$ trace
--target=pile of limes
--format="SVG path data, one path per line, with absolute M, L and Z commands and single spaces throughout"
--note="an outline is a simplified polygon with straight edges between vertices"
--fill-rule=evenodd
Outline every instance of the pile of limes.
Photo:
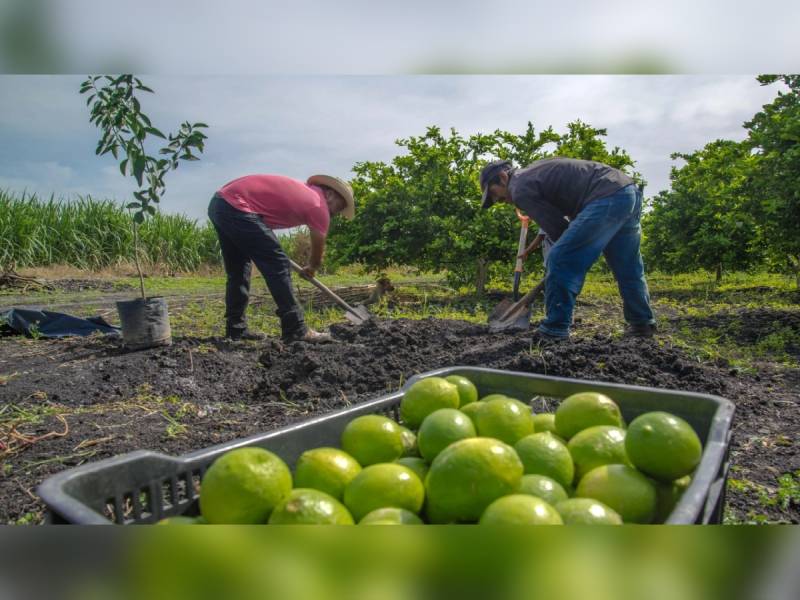
M 608 524 L 664 522 L 679 500 L 702 456 L 702 444 L 689 423 L 665 411 L 640 414 L 627 427 L 617 404 L 606 395 L 587 391 L 564 398 L 554 414 L 534 414 L 528 404 L 499 393 L 480 398 L 475 385 L 464 376 L 430 377 L 417 381 L 406 391 L 400 405 L 401 424 L 381 415 L 363 415 L 349 422 L 341 435 L 340 448 L 324 447 L 307 450 L 299 457 L 293 473 L 276 454 L 257 447 L 238 448 L 220 456 L 208 469 L 201 484 L 199 522 L 215 524 L 424 524 L 470 523 L 493 524 Z

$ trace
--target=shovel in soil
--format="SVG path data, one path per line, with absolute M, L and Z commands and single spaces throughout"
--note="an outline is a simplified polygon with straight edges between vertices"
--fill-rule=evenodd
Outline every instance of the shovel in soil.
M 307 276 L 299 265 L 290 259 L 289 260 L 291 268 L 296 272 L 304 279 L 310 282 L 338 305 L 345 311 L 345 317 L 351 322 L 355 324 L 362 324 L 370 320 L 374 316 L 362 305 L 351 306 L 316 278 Z
M 519 304 L 520 300 L 519 288 L 523 267 L 523 260 L 521 256 L 525 248 L 529 222 L 529 218 L 523 215 L 517 209 L 517 215 L 520 221 L 521 227 L 518 249 L 514 272 L 513 289 L 513 296 L 502 300 L 495 308 L 489 317 L 489 326 L 491 331 L 500 331 L 508 329 L 527 329 L 530 317 L 530 301 L 525 304 Z
M 536 296 L 544 289 L 545 282 L 543 278 L 533 289 L 517 301 L 507 298 L 501 301 L 495 308 L 489 317 L 489 329 L 493 332 L 497 332 L 513 330 L 522 331 L 528 330 L 530 326 L 531 310 L 531 305 Z

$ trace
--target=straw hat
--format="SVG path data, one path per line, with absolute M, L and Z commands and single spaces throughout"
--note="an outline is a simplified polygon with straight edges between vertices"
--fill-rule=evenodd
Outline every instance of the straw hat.
M 345 199 L 346 205 L 341 214 L 349 220 L 354 218 L 355 210 L 354 199 L 352 187 L 348 183 L 337 177 L 319 174 L 308 177 L 307 184 L 311 185 L 326 186 L 332 189 L 341 195 Z

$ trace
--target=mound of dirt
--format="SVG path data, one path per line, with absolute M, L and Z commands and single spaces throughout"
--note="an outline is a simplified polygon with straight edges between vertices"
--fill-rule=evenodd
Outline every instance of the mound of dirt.
M 560 376 L 700 391 L 724 395 L 728 386 L 725 373 L 692 361 L 680 349 L 662 346 L 655 340 L 629 339 L 613 339 L 602 335 L 539 346 L 531 334 L 490 334 L 487 326 L 432 318 L 420 321 L 403 320 L 375 321 L 359 326 L 345 324 L 332 326 L 331 332 L 340 343 L 324 345 L 294 344 L 287 347 L 275 341 L 261 356 L 260 361 L 267 369 L 261 382 L 254 392 L 254 401 L 274 401 L 284 396 L 297 402 L 328 403 L 344 397 L 351 401 L 366 399 L 381 391 L 396 390 L 407 379 L 416 373 L 441 367 L 460 365 L 488 367 Z

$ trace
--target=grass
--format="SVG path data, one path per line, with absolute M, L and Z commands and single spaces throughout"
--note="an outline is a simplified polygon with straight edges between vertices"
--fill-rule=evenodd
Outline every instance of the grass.
M 697 272 L 680 275 L 648 274 L 648 282 L 663 342 L 681 347 L 701 362 L 727 361 L 731 367 L 744 372 L 755 372 L 760 362 L 769 361 L 788 366 L 797 364 L 797 350 L 800 346 L 800 332 L 791 327 L 771 327 L 753 344 L 742 344 L 738 334 L 750 311 L 767 309 L 793 313 L 800 311 L 800 296 L 791 277 L 767 273 L 729 273 L 719 285 L 710 273 Z M 394 304 L 380 303 L 368 308 L 379 317 L 419 319 L 431 317 L 485 323 L 496 301 L 477 297 L 470 288 L 454 290 L 445 285 L 445 274 L 419 273 L 411 268 L 388 269 L 386 274 L 397 288 Z M 204 337 L 221 334 L 223 330 L 225 275 L 219 271 L 201 275 L 169 276 L 159 275 L 148 278 L 147 287 L 151 294 L 168 297 L 173 328 L 177 334 Z M 621 335 L 623 322 L 616 281 L 598 265 L 590 272 L 580 296 L 576 314 L 612 336 Z M 70 303 L 68 312 L 85 315 L 96 314 L 99 306 L 112 306 L 108 293 L 98 290 L 88 290 L 76 293 L 56 292 L 0 295 L 2 305 Z M 254 272 L 251 287 L 252 303 L 248 313 L 251 326 L 270 335 L 279 335 L 279 322 L 263 278 Z M 355 264 L 319 277 L 331 288 L 371 285 L 376 275 Z M 337 308 L 322 308 L 306 305 L 307 321 L 312 328 L 324 328 L 343 319 Z M 698 326 L 693 322 L 713 315 L 732 315 L 723 326 Z M 488 289 L 510 292 L 510 277 L 497 277 L 489 282 Z M 135 295 L 136 278 L 132 276 L 111 279 L 118 286 L 128 286 L 127 294 Z M 523 279 L 521 290 L 530 289 L 541 277 L 541 273 L 528 273 Z M 299 290 L 312 290 L 312 285 L 294 276 L 293 281 Z M 533 314 L 541 314 L 540 303 Z
M 152 387 L 146 383 L 139 386 L 136 396 L 131 400 L 134 404 L 147 407 L 155 405 L 155 409 L 166 422 L 165 433 L 168 438 L 175 438 L 187 434 L 188 428 L 181 420 L 188 416 L 197 416 L 200 410 L 194 403 L 183 401 L 176 395 L 162 396 L 152 393 Z
M 786 511 L 793 505 L 800 506 L 800 470 L 782 474 L 778 479 L 777 489 L 740 477 L 736 478 L 731 475 L 728 479 L 727 484 L 730 491 L 746 495 L 754 496 L 758 504 L 765 509 L 776 508 Z M 746 515 L 740 516 L 729 510 L 725 518 L 725 524 L 765 524 L 774 522 L 765 514 L 752 509 Z
M 51 197 L 45 201 L 35 195 L 17 194 L 0 190 L 0 266 L 12 265 L 23 268 L 65 263 L 84 269 L 98 269 L 132 260 L 133 237 L 131 216 L 121 203 L 110 200 L 99 200 L 86 196 L 68 202 Z M 173 215 L 158 212 L 143 224 L 140 231 L 145 263 L 149 265 L 165 265 L 174 270 L 184 272 L 191 271 L 206 263 L 219 263 L 219 247 L 217 237 L 209 223 L 201 224 L 182 215 Z

